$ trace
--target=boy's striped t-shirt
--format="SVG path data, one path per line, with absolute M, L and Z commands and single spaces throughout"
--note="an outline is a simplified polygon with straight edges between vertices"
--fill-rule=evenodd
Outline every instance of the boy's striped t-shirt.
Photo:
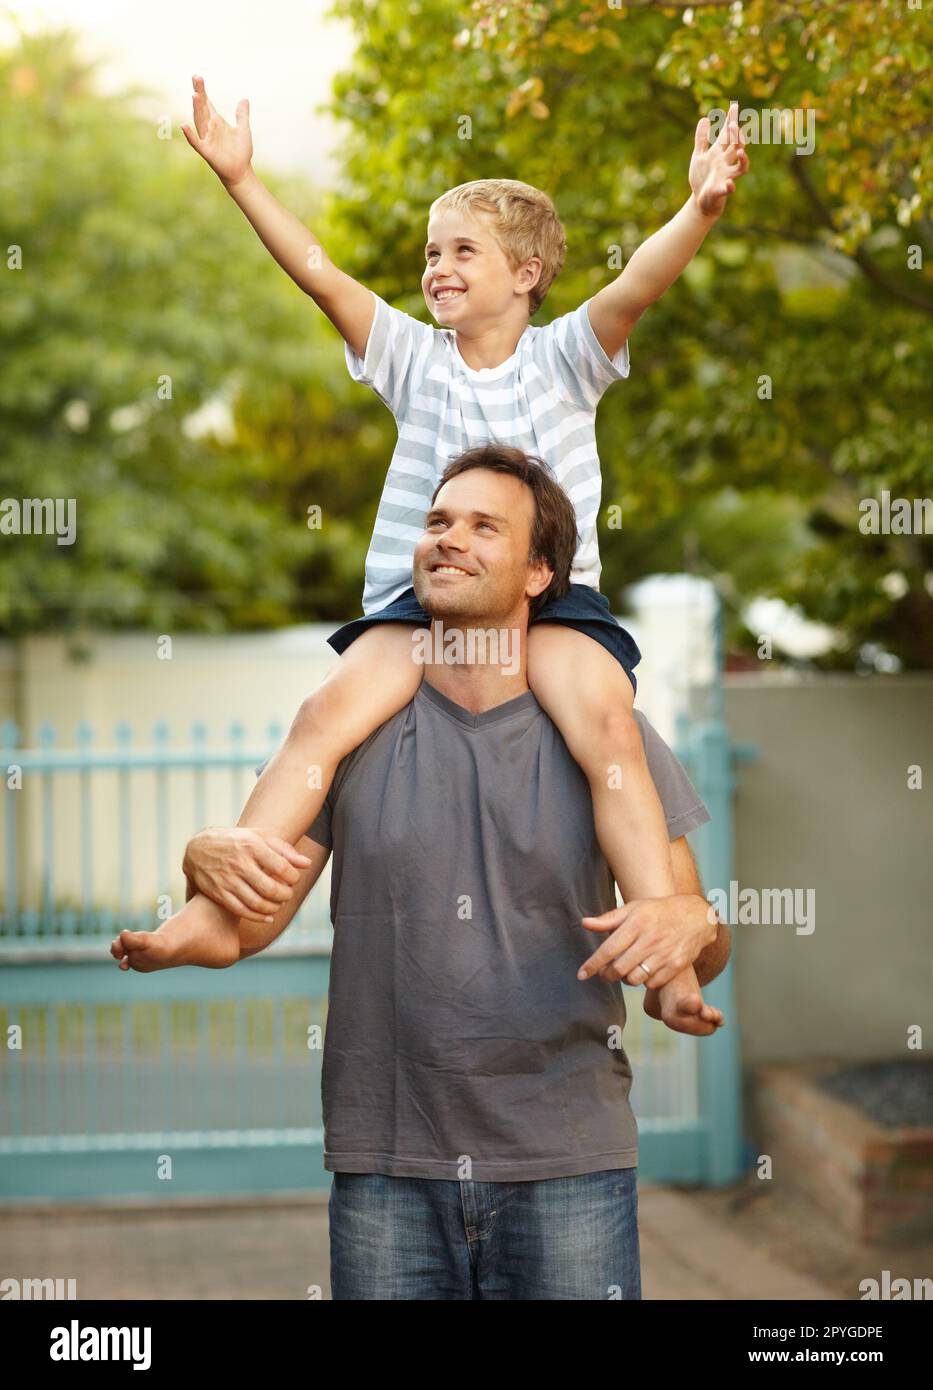
M 570 581 L 598 588 L 600 569 L 596 524 L 601 498 L 601 472 L 595 437 L 596 406 L 609 385 L 630 375 L 628 343 L 610 360 L 593 331 L 586 303 L 543 326 L 527 325 L 512 356 L 495 368 L 472 369 L 461 359 L 454 330 L 434 328 L 393 307 L 375 293 L 374 319 L 362 360 L 346 343 L 344 356 L 352 379 L 370 386 L 394 414 L 399 435 L 383 489 L 366 562 L 363 607 L 364 615 L 380 610 L 411 586 L 413 555 L 434 490 L 448 462 L 467 449 L 492 441 L 512 445 L 542 459 L 568 494 L 576 511 L 578 542 Z

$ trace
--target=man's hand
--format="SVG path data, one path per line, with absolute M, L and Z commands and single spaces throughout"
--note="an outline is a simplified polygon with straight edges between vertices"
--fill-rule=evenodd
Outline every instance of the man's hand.
M 580 969 L 577 978 L 584 979 L 597 975 L 607 981 L 622 980 L 637 987 L 649 980 L 652 988 L 659 989 L 695 961 L 704 948 L 717 939 L 718 927 L 715 913 L 707 900 L 696 894 L 679 894 L 663 898 L 636 900 L 596 917 L 584 917 L 581 922 L 590 931 L 611 933 Z M 648 976 L 638 967 L 647 963 Z
M 253 151 L 249 122 L 249 103 L 245 98 L 238 103 L 235 117 L 236 125 L 232 127 L 220 116 L 206 95 L 203 78 L 193 76 L 193 111 L 196 133 L 187 125 L 180 127 L 189 143 L 205 160 L 228 188 L 240 183 L 250 171 Z
M 690 163 L 688 176 L 695 203 L 704 216 L 717 217 L 722 213 L 728 197 L 735 191 L 735 179 L 748 171 L 749 163 L 738 121 L 738 102 L 732 102 L 722 129 L 714 144 L 710 144 L 710 117 L 702 117 L 698 122 L 695 134 L 695 146 Z
M 187 845 L 183 865 L 185 876 L 197 890 L 240 918 L 256 922 L 268 922 L 291 896 L 302 871 L 310 866 L 311 861 L 284 840 L 252 828 L 208 828 L 198 833 Z

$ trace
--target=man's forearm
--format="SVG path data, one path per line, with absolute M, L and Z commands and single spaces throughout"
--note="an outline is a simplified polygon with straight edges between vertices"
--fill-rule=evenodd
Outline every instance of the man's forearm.
M 706 905 L 707 913 L 713 913 L 712 907 L 705 898 L 695 858 L 686 837 L 682 836 L 672 842 L 671 849 L 675 889 L 678 894 L 690 894 L 699 897 Z M 693 965 L 700 987 L 720 974 L 727 964 L 731 949 L 731 936 L 729 928 L 725 923 L 719 922 L 715 938 L 706 946 L 694 960 Z
M 720 921 L 715 940 L 701 952 L 694 962 L 694 969 L 698 982 L 701 987 L 717 977 L 725 967 L 728 962 L 731 949 L 731 934 L 728 926 Z
M 252 168 L 238 184 L 224 183 L 224 187 L 250 222 L 260 239 L 279 264 L 301 289 L 312 296 L 323 284 L 322 268 L 332 265 L 322 245 L 298 217 L 287 210 L 261 181 Z
M 671 220 L 645 240 L 633 254 L 615 282 L 623 301 L 626 313 L 635 319 L 670 287 L 694 257 L 718 218 L 701 213 L 692 194 Z

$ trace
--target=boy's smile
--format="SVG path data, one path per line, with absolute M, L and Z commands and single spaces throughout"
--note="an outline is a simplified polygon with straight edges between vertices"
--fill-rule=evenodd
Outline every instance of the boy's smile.
M 432 292 L 435 304 L 439 308 L 444 308 L 452 301 L 461 297 L 467 292 L 465 288 L 453 287 L 441 284 L 435 284 Z

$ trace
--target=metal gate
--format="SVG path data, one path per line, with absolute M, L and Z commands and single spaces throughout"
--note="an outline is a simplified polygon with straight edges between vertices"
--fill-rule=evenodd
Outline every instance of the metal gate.
M 20 749 L 15 727 L 0 728 L 5 774 L 3 813 L 4 912 L 0 924 L 0 1029 L 0 1196 L 15 1199 L 85 1199 L 135 1196 L 171 1202 L 177 1194 L 267 1192 L 325 1187 L 320 1079 L 330 936 L 327 870 L 284 936 L 265 952 L 224 971 L 187 967 L 147 975 L 119 971 L 108 950 L 120 928 L 149 929 L 185 899 L 180 863 L 186 840 L 200 824 L 235 822 L 258 763 L 280 742 L 281 731 L 273 725 L 263 746 L 247 747 L 237 725 L 218 743 L 198 724 L 180 747 L 161 724 L 142 748 L 123 725 L 109 748 L 96 748 L 92 730 L 82 724 L 69 747 L 58 747 L 54 730 L 44 725 L 35 748 Z

